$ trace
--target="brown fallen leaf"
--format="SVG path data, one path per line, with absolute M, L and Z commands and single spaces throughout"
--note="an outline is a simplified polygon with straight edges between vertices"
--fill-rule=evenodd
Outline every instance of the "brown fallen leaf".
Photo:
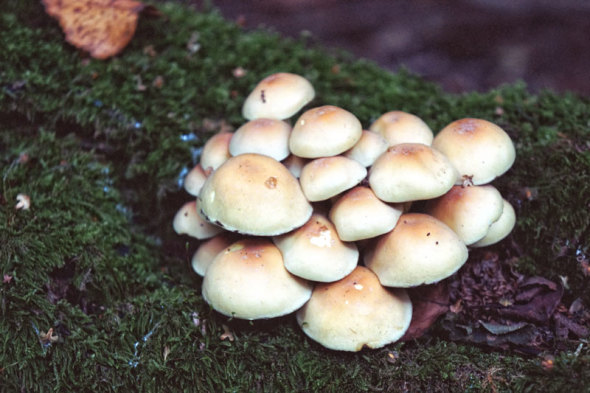
M 411 323 L 407 331 L 401 339 L 401 341 L 408 341 L 422 336 L 431 325 L 436 321 L 438 317 L 446 313 L 449 309 L 450 304 L 449 295 L 449 291 L 445 280 L 435 284 L 415 287 L 409 289 L 409 294 L 412 301 L 413 311 Z
M 133 0 L 42 0 L 47 13 L 58 20 L 66 36 L 66 40 L 73 45 L 86 51 L 94 58 L 103 59 L 116 55 L 127 45 L 133 36 L 137 25 L 138 15 L 147 7 L 140 2 Z

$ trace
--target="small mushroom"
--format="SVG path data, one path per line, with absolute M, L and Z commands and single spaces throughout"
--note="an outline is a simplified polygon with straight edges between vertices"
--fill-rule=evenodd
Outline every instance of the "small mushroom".
M 432 146 L 444 154 L 458 171 L 461 179 L 468 178 L 473 185 L 479 185 L 486 184 L 507 171 L 515 161 L 515 148 L 508 134 L 501 128 L 495 124 L 482 119 L 465 118 L 451 123 L 442 129 L 434 139 Z M 456 184 L 461 184 L 462 180 L 458 180 Z
M 276 119 L 259 118 L 250 121 L 239 127 L 233 135 L 229 144 L 229 151 L 232 156 L 247 153 L 254 153 L 266 155 L 271 157 L 278 161 L 285 159 L 290 154 L 288 146 L 289 137 L 291 130 L 291 126 L 284 121 Z
M 210 221 L 218 224 L 227 230 L 247 234 L 261 236 L 272 236 L 285 233 L 305 224 L 311 215 L 313 209 L 305 197 L 297 180 L 284 165 L 270 157 L 257 154 L 249 153 L 232 157 L 211 174 L 203 186 L 199 195 L 201 212 Z
M 412 306 L 409 297 L 404 289 L 388 289 L 383 287 L 374 273 L 362 266 L 358 266 L 352 273 L 340 280 L 332 283 L 321 283 L 316 285 L 308 302 L 296 313 L 297 321 L 305 334 L 325 347 L 333 350 L 350 351 L 359 351 L 364 347 L 379 348 L 396 341 L 403 336 L 410 324 L 412 313 Z
M 191 201 L 184 204 L 177 212 L 173 220 L 173 228 L 177 234 L 184 234 L 199 239 L 206 239 L 214 236 L 224 230 L 218 226 L 212 224 L 199 214 L 199 202 L 198 201 Z
M 466 262 L 468 255 L 467 247 L 455 233 L 447 225 L 433 217 L 422 213 L 406 213 L 401 216 L 393 230 L 379 238 L 372 250 L 365 254 L 364 262 L 367 267 L 377 274 L 382 285 L 394 287 L 410 287 L 437 282 L 452 275 Z
M 208 176 L 208 174 L 203 168 L 200 164 L 196 164 L 187 174 L 184 179 L 183 185 L 185 190 L 191 195 L 198 196 L 201 188 L 205 181 Z
M 286 269 L 293 274 L 306 279 L 321 282 L 331 282 L 341 279 L 350 273 L 357 265 L 359 257 L 358 249 L 354 243 L 346 243 L 341 240 L 333 224 L 324 215 L 316 213 L 312 215 L 309 221 L 303 226 L 282 236 L 274 237 L 273 241 L 282 253 Z
M 208 267 L 218 254 L 236 241 L 235 237 L 232 233 L 224 232 L 219 234 L 218 234 L 199 245 L 191 260 L 191 265 L 194 271 L 200 276 L 204 276 Z
M 246 99 L 242 108 L 242 114 L 246 119 L 251 120 L 259 118 L 265 118 L 286 119 L 292 116 L 315 97 L 315 92 L 313 87 L 309 81 L 303 77 L 295 74 L 282 72 L 270 75 L 259 82 Z
M 201 153 L 200 162 L 201 167 L 206 171 L 211 170 L 215 170 L 228 159 L 231 155 L 229 151 L 229 145 L 233 135 L 231 132 L 220 132 L 220 133 L 213 135 L 205 144 Z
M 335 196 L 353 187 L 362 181 L 366 176 L 367 172 L 366 168 L 356 161 L 342 156 L 334 156 L 315 159 L 307 163 L 303 168 L 299 179 L 304 193 L 308 200 L 314 202 L 326 200 Z
M 403 111 L 390 111 L 380 116 L 376 121 L 372 123 L 369 129 L 381 135 L 387 142 L 390 147 L 402 143 L 419 143 L 431 146 L 433 139 L 433 132 L 424 121 L 417 116 Z
M 362 133 L 362 125 L 355 115 L 341 108 L 329 105 L 313 108 L 308 110 L 301 115 L 294 125 L 289 140 L 289 148 L 292 153 L 298 156 L 306 158 L 314 158 L 334 156 L 344 152 L 353 147 L 360 140 Z
M 378 133 L 365 130 L 363 130 L 360 140 L 350 149 L 343 154 L 344 156 L 355 160 L 365 167 L 371 166 L 379 156 L 387 150 L 388 144 L 386 140 Z
M 234 243 L 218 254 L 209 266 L 204 277 L 202 288 L 203 297 L 215 310 L 227 316 L 249 320 L 276 317 L 288 314 L 300 308 L 311 296 L 312 284 L 291 274 L 285 269 L 281 252 L 268 238 L 247 238 Z
M 510 234 L 516 223 L 516 218 L 514 209 L 510 203 L 507 200 L 503 199 L 503 207 L 501 216 L 491 224 L 488 231 L 484 237 L 476 242 L 470 245 L 472 247 L 482 247 L 497 243 Z

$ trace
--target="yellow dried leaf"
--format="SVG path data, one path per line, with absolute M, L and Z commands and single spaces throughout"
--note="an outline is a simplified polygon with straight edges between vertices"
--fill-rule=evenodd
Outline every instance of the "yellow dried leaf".
M 132 0 L 42 0 L 47 13 L 58 20 L 66 36 L 66 40 L 73 45 L 86 51 L 93 57 L 99 59 L 104 59 L 117 54 L 127 45 L 133 36 L 137 25 L 138 15 L 146 6 L 140 2 Z

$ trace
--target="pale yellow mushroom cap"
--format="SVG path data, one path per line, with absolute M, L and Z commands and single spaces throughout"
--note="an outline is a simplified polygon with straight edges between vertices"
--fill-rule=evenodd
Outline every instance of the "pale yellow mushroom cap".
M 345 243 L 340 239 L 334 226 L 324 215 L 316 213 L 312 215 L 309 221 L 303 226 L 289 233 L 273 238 L 275 245 L 281 250 L 287 270 L 293 274 L 309 280 L 321 282 L 330 282 L 339 280 L 349 274 L 357 265 L 359 257 L 358 249 L 354 243 Z
M 334 156 L 315 159 L 306 164 L 303 168 L 300 175 L 300 182 L 304 193 L 308 200 L 313 202 L 326 200 L 344 191 L 353 187 L 363 180 L 366 176 L 367 172 L 366 168 L 356 161 L 342 156 Z
M 433 217 L 422 213 L 407 213 L 400 217 L 395 228 L 390 232 L 380 237 L 373 249 L 365 255 L 364 261 L 366 266 L 378 275 L 381 285 L 395 287 L 410 287 L 437 282 L 452 275 L 466 262 L 468 255 L 467 247 L 460 239 L 447 225 Z
M 199 193 L 202 186 L 205 182 L 208 175 L 204 170 L 200 164 L 196 164 L 187 174 L 184 179 L 183 185 L 186 191 L 190 194 L 197 197 Z
M 299 178 L 301 174 L 302 169 L 309 161 L 309 159 L 302 158 L 291 153 L 287 158 L 282 161 L 282 164 L 286 166 L 288 170 L 292 173 L 294 177 Z
M 441 153 L 424 144 L 415 144 L 408 143 L 392 146 L 376 160 L 370 170 L 369 177 L 369 184 L 377 196 L 382 200 L 388 202 L 403 202 L 435 198 L 447 192 L 453 185 L 458 178 L 458 174 L 447 158 Z
M 215 170 L 228 159 L 231 155 L 229 151 L 229 144 L 233 134 L 229 132 L 222 132 L 212 136 L 205 144 L 201 153 L 200 162 L 201 167 L 206 171 Z
M 380 134 L 370 131 L 363 130 L 360 140 L 350 149 L 343 154 L 343 155 L 356 161 L 366 167 L 371 166 L 379 156 L 387 150 L 388 146 L 387 142 Z
M 247 122 L 237 129 L 233 135 L 229 144 L 229 151 L 232 156 L 247 153 L 254 153 L 266 155 L 271 157 L 278 161 L 285 159 L 290 154 L 288 144 L 291 127 L 288 123 L 277 119 L 258 118 Z
M 387 142 L 391 146 L 403 143 L 419 143 L 427 145 L 431 145 L 433 140 L 433 133 L 429 126 L 419 117 L 409 113 L 401 111 L 391 111 L 382 115 L 374 122 L 370 125 L 370 130 L 380 134 Z
M 315 92 L 313 87 L 309 81 L 303 77 L 292 73 L 277 73 L 266 77 L 255 87 L 246 99 L 242 108 L 242 114 L 246 119 L 251 120 L 258 118 L 264 118 L 287 119 L 295 114 L 315 97 Z
M 173 228 L 177 234 L 184 234 L 199 239 L 206 239 L 214 236 L 223 231 L 223 229 L 209 222 L 199 214 L 199 205 L 198 201 L 191 201 L 184 204 L 177 212 L 173 220 Z
M 268 238 L 247 238 L 234 243 L 218 254 L 208 267 L 203 281 L 202 292 L 204 299 L 217 311 L 227 316 L 250 320 L 254 319 L 271 318 L 288 314 L 300 308 L 311 296 L 312 284 L 291 274 L 285 269 L 281 252 Z
M 210 221 L 222 226 L 227 230 L 246 234 L 262 236 L 271 236 L 285 233 L 305 224 L 311 215 L 313 209 L 305 197 L 297 180 L 284 165 L 270 157 L 262 155 L 249 153 L 232 157 L 211 174 L 203 186 L 199 195 L 201 212 Z
M 475 185 L 486 184 L 507 171 L 515 161 L 515 148 L 508 134 L 501 128 L 493 123 L 481 119 L 465 118 L 451 123 L 441 130 L 434 139 L 432 146 L 447 156 L 450 161 L 458 171 L 461 178 L 471 181 Z M 461 179 L 456 184 L 461 184 Z
M 507 236 L 508 236 L 514 227 L 516 222 L 516 217 L 514 209 L 508 201 L 504 199 L 503 202 L 503 208 L 502 213 L 498 220 L 494 221 L 490 226 L 488 231 L 484 237 L 478 241 L 470 245 L 472 247 L 482 247 L 497 243 L 502 240 Z
M 404 289 L 389 289 L 382 286 L 375 274 L 365 267 L 357 266 L 353 272 L 341 280 L 331 283 L 323 283 L 317 284 L 309 300 L 296 314 L 298 323 L 307 336 L 329 349 L 345 351 L 360 351 L 363 347 L 380 348 L 401 338 L 409 327 L 412 315 L 412 306 L 409 297 Z
M 439 198 L 428 201 L 426 205 L 426 212 L 440 220 L 450 227 L 462 240 L 466 245 L 470 245 L 482 239 L 488 232 L 492 223 L 498 220 L 502 214 L 503 206 L 503 200 L 501 195 L 496 188 L 490 185 L 484 185 L 480 186 L 455 186 L 444 195 Z
M 313 108 L 308 110 L 301 115 L 294 125 L 289 140 L 289 148 L 292 153 L 298 156 L 306 158 L 315 158 L 333 156 L 340 154 L 353 147 L 359 140 L 362 134 L 362 125 L 355 115 L 341 108 L 329 105 Z
M 348 191 L 339 198 L 333 205 L 330 211 L 329 216 L 336 228 L 341 239 L 345 241 L 355 241 L 372 238 L 381 235 L 390 231 L 395 227 L 397 221 L 402 213 L 402 205 L 392 206 L 385 203 L 376 197 L 373 191 L 369 187 L 358 186 Z

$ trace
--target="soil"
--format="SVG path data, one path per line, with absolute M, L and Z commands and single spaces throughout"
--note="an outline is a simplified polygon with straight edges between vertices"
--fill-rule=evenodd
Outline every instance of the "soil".
M 296 37 L 305 31 L 311 32 L 313 39 L 322 45 L 344 49 L 359 57 L 373 60 L 383 67 L 394 71 L 402 66 L 437 83 L 449 92 L 485 91 L 502 84 L 524 80 L 533 92 L 547 88 L 558 92 L 571 91 L 588 96 L 590 91 L 590 2 L 583 0 L 563 0 L 558 2 L 545 0 L 456 0 L 452 2 L 441 2 L 430 0 L 287 0 L 244 2 L 237 0 L 218 0 L 213 2 L 226 18 L 237 21 L 248 29 L 259 27 L 270 28 L 286 36 Z

